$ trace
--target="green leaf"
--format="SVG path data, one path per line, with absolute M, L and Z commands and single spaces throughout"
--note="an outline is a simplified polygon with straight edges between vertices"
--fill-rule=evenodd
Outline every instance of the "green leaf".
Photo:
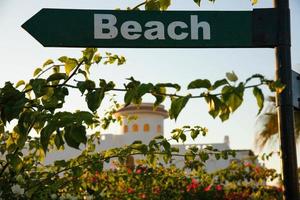
M 171 147 L 171 152 L 176 153 L 180 152 L 179 151 L 179 148 L 177 147 Z
M 68 58 L 67 56 L 60 56 L 62 57 L 58 58 L 59 61 L 63 63 L 67 62 Z
M 113 81 L 109 81 L 108 84 L 104 79 L 100 79 L 100 81 L 99 85 L 101 88 L 102 89 L 106 91 L 112 90 L 115 86 L 115 83 Z
M 49 123 L 48 125 L 41 130 L 41 135 L 40 139 L 42 147 L 45 153 L 46 152 L 47 152 L 48 147 L 50 139 L 50 138 L 53 133 L 58 127 L 54 126 L 56 125 L 52 123 Z
M 71 125 L 73 126 L 69 126 L 65 127 L 65 132 L 64 137 L 66 142 L 69 146 L 74 148 L 79 149 L 79 146 L 81 143 L 86 144 L 87 140 L 86 134 L 86 130 L 84 126 L 82 125 Z
M 221 156 L 219 153 L 216 153 L 215 156 L 216 160 L 220 160 Z
M 194 0 L 194 1 L 200 8 L 201 1 L 202 0 Z
M 283 83 L 282 84 L 280 80 L 275 80 L 277 81 L 272 81 L 268 83 L 268 84 L 270 91 L 280 93 L 285 89 L 285 85 Z
M 257 115 L 259 115 L 261 112 L 263 108 L 264 104 L 264 97 L 263 93 L 260 88 L 256 87 L 254 87 L 253 90 L 253 95 L 255 96 L 257 103 L 257 104 L 259 108 L 259 110 Z
M 221 154 L 222 159 L 227 160 L 228 159 L 228 155 L 227 151 L 222 151 Z
M 47 81 L 44 79 L 31 79 L 30 81 L 30 85 L 31 85 L 36 97 L 37 98 L 38 98 L 46 94 L 47 92 Z
M 46 67 L 46 66 L 54 63 L 52 59 L 48 59 L 43 65 L 43 68 Z
M 76 59 L 70 58 L 65 62 L 65 71 L 68 76 L 74 68 L 78 65 L 78 61 Z
M 237 87 L 235 88 L 236 87 L 227 86 L 223 87 L 222 92 L 222 99 L 225 104 L 229 107 L 230 111 L 230 112 L 234 112 L 242 103 L 243 101 L 244 87 L 242 83 Z
M 223 104 L 221 107 L 221 109 L 219 117 L 222 121 L 223 122 L 229 119 L 230 113 L 230 109 L 228 108 L 229 107 Z
M 158 0 L 148 0 L 147 2 L 146 0 L 145 9 L 146 10 L 160 10 L 160 1 Z
M 189 100 L 191 96 L 192 95 L 190 95 L 183 97 L 173 98 L 171 103 L 171 107 L 169 111 L 169 114 L 171 119 L 175 119 L 176 120 L 178 116 Z
M 214 90 L 221 86 L 228 84 L 228 81 L 226 79 L 222 79 L 217 81 L 212 85 L 212 88 L 210 89 Z
M 199 155 L 199 157 L 202 162 L 206 162 L 209 158 L 209 157 L 208 153 L 204 152 L 205 151 L 200 151 L 198 155 Z
M 96 121 L 94 119 L 94 115 L 92 113 L 85 111 L 79 111 L 73 114 L 73 115 L 75 118 L 77 122 L 77 123 L 81 123 L 85 122 L 87 125 L 91 125 L 95 123 Z
M 245 83 L 247 83 L 251 80 L 255 78 L 257 79 L 261 79 L 260 80 L 262 83 L 265 79 L 265 77 L 263 75 L 259 74 L 255 74 L 250 77 L 246 79 Z
M 21 111 L 22 111 L 27 100 L 25 97 L 25 94 L 21 92 L 14 88 L 12 84 L 10 82 L 6 82 L 4 87 L 0 89 L 0 111 L 1 119 L 4 124 L 5 125 L 7 121 L 9 122 L 13 119 L 14 119 L 18 118 Z
M 220 108 L 222 104 L 221 100 L 218 97 L 214 95 L 209 95 L 205 97 L 205 99 L 209 107 L 209 114 L 214 118 L 218 116 L 220 112 Z
M 161 94 L 165 94 L 166 92 L 166 88 L 164 87 L 159 87 L 155 86 L 152 88 L 152 92 L 153 96 L 157 99 L 156 100 L 154 103 L 154 107 L 156 107 L 161 104 L 165 99 L 167 97 Z
M 47 82 L 54 81 L 62 80 L 63 78 L 63 80 L 67 79 L 67 75 L 64 73 L 55 73 L 51 75 L 47 78 Z
M 69 146 L 76 149 L 79 149 L 80 143 L 75 140 L 74 139 L 72 136 L 71 128 L 70 127 L 66 127 L 65 130 L 65 132 L 64 137 L 67 144 Z
M 176 89 L 176 91 L 179 91 L 181 89 L 180 85 L 171 83 L 159 83 L 154 86 L 156 87 L 167 87 Z
M 6 159 L 11 166 L 12 166 L 14 171 L 17 173 L 22 169 L 23 163 L 22 158 L 17 154 L 7 154 L 6 157 Z
M 25 85 L 25 81 L 23 80 L 21 80 L 17 82 L 15 87 L 17 88 L 22 85 Z
M 90 65 L 92 60 L 94 56 L 97 51 L 97 48 L 86 48 L 86 49 L 82 51 L 83 55 L 83 58 L 86 64 Z
M 99 55 L 101 54 L 95 54 L 93 59 L 96 64 L 97 62 L 97 64 L 101 62 L 102 58 L 103 57 Z
M 33 74 L 34 77 L 38 75 L 42 70 L 41 68 L 36 68 Z
M 229 72 L 225 74 L 227 75 L 226 76 L 228 80 L 232 82 L 236 82 L 238 79 L 238 78 L 234 72 L 230 72 L 232 73 Z
M 54 141 L 57 148 L 58 149 L 60 149 L 60 147 L 64 146 L 64 143 L 62 135 L 60 131 L 59 130 L 55 136 L 55 137 Z
M 94 89 L 95 89 L 96 86 L 94 81 L 88 80 L 84 81 L 79 81 L 77 84 L 77 86 L 82 94 L 86 91 L 86 90 L 91 91 Z
M 181 129 L 175 129 L 171 132 L 172 134 L 172 139 L 176 140 L 178 143 L 180 138 L 183 142 L 186 140 L 186 135 L 185 135 L 183 130 Z
M 171 144 L 165 139 L 164 138 L 161 142 L 162 146 L 163 146 L 165 151 L 167 152 L 171 152 Z
M 196 129 L 197 130 L 192 130 L 191 133 L 191 137 L 193 140 L 196 139 L 200 132 L 200 131 Z
M 147 145 L 143 144 L 136 143 L 129 146 L 132 147 L 130 148 L 137 150 L 139 150 L 142 154 L 146 154 L 148 150 L 148 149 Z
M 204 88 L 208 89 L 211 88 L 211 84 L 209 80 L 205 79 L 198 79 L 193 81 L 188 85 L 188 89 L 195 89 Z
M 159 0 L 160 4 L 160 9 L 163 10 L 167 10 L 171 3 L 171 0 Z
M 133 94 L 135 94 L 132 99 L 131 101 L 133 101 L 133 102 L 138 104 L 142 102 L 142 98 L 145 94 L 150 93 L 151 89 L 152 91 L 153 85 L 152 83 L 144 84 L 144 83 L 140 85 L 137 88 L 135 93 Z
M 131 103 L 136 95 L 136 89 L 131 89 L 129 90 L 125 93 L 124 98 L 125 106 L 128 106 L 130 103 L 131 105 Z
M 104 90 L 98 89 L 94 90 L 96 91 L 88 92 L 86 96 L 86 101 L 89 109 L 93 112 L 95 112 L 100 106 L 103 99 L 105 95 Z
M 123 56 L 119 56 L 121 57 L 118 57 L 117 61 L 118 59 L 118 61 L 117 65 L 121 65 L 125 63 L 126 62 L 126 58 Z

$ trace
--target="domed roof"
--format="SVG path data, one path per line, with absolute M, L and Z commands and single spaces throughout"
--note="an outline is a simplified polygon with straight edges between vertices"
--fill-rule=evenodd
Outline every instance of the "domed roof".
M 142 114 L 159 115 L 165 117 L 163 118 L 167 118 L 169 116 L 167 111 L 165 110 L 163 105 L 159 105 L 158 107 L 154 108 L 154 104 L 152 103 L 141 103 L 140 105 L 136 105 L 132 104 L 125 107 L 123 106 L 116 112 L 115 113 L 116 116 L 122 116 L 131 115 Z

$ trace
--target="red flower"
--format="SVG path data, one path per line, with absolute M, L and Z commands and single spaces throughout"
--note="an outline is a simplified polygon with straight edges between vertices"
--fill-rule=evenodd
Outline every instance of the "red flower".
M 146 194 L 145 193 L 141 193 L 140 195 L 139 193 L 139 198 L 144 199 L 146 199 Z
M 281 193 L 283 192 L 283 188 L 281 187 L 277 187 L 277 191 Z
M 188 192 L 193 189 L 194 190 L 199 187 L 199 184 L 197 180 L 196 179 L 192 179 L 192 183 L 188 185 L 187 186 L 186 191 Z
M 206 191 L 206 192 L 211 190 L 211 185 L 207 186 L 205 189 L 204 187 L 204 191 Z
M 93 183 L 96 183 L 97 181 L 97 177 L 95 176 L 94 175 L 91 179 L 92 184 Z
M 132 172 L 132 171 L 129 167 L 127 170 L 128 174 L 131 174 Z
M 130 194 L 134 193 L 136 191 L 134 189 L 130 187 L 130 188 L 127 189 L 127 193 Z
M 262 170 L 261 169 L 259 166 L 256 166 L 254 169 L 255 172 L 258 173 Z
M 222 185 L 216 185 L 216 187 L 215 187 L 217 191 L 221 191 L 222 189 Z
M 160 188 L 158 186 L 153 188 L 153 193 L 155 194 L 159 194 L 160 192 Z

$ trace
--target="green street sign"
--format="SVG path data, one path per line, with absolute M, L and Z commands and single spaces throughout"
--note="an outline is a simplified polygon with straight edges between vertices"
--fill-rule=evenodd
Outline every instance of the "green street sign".
M 49 47 L 107 47 L 130 48 L 230 48 L 273 47 L 277 45 L 277 15 L 275 9 L 256 9 L 252 11 L 166 11 L 162 12 L 158 11 L 128 11 L 106 10 L 85 10 L 63 9 L 43 9 L 21 26 L 44 46 Z

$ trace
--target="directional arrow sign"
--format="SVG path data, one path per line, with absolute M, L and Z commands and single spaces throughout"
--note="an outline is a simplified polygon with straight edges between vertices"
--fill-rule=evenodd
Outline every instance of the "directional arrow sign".
M 277 15 L 275 9 L 257 9 L 253 11 L 170 11 L 163 12 L 157 11 L 128 11 L 94 10 L 49 9 L 43 9 L 21 26 L 44 46 L 49 47 L 108 47 L 141 48 L 206 48 L 211 47 L 215 48 L 219 47 L 224 48 L 259 47 L 274 47 L 277 43 Z

